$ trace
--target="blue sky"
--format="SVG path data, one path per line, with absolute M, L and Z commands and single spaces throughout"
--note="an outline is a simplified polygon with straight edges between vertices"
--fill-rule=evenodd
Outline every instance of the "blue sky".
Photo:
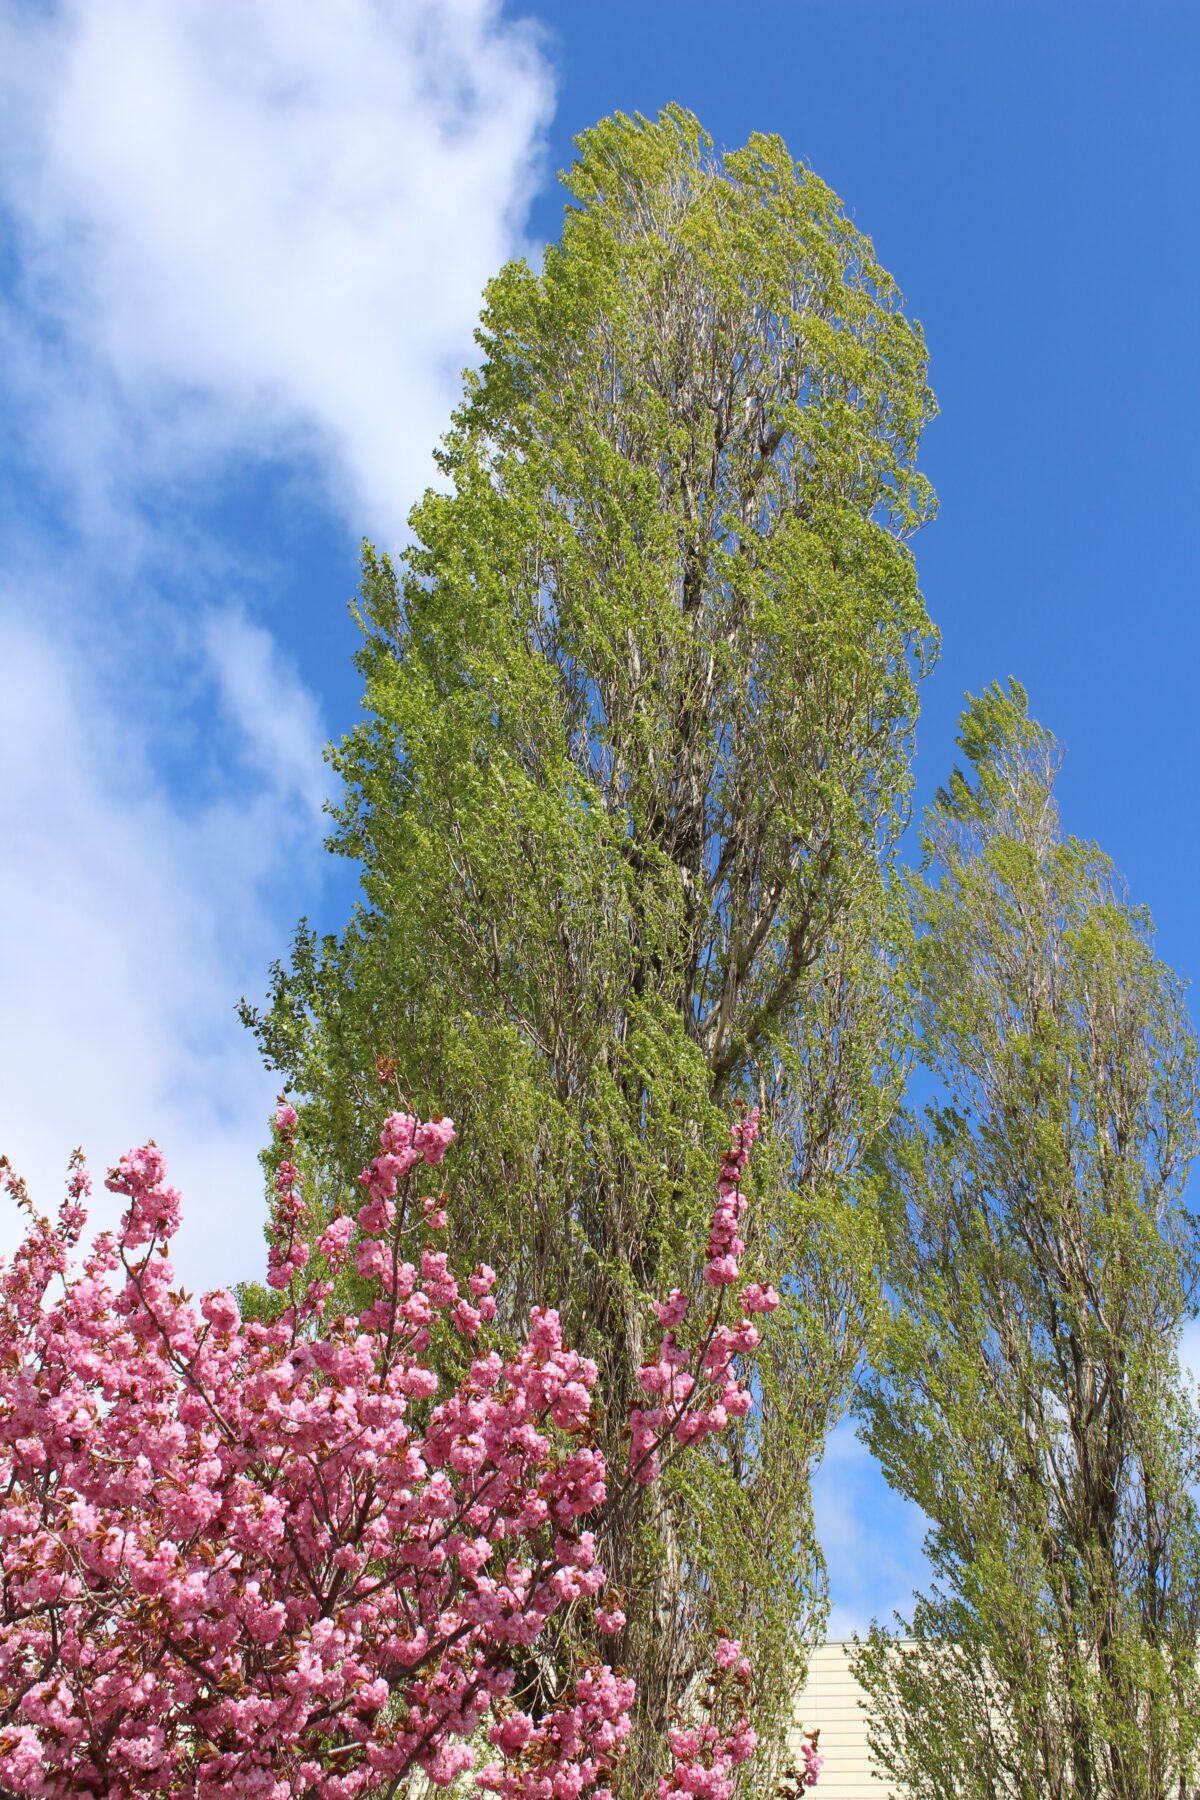
M 1015 673 L 1069 752 L 1061 790 L 1067 828 L 1102 842 L 1159 921 L 1161 952 L 1186 975 L 1198 974 L 1195 499 L 1200 480 L 1195 174 L 1200 162 L 1200 8 L 1167 0 L 775 0 L 602 0 L 495 6 L 484 0 L 171 0 L 52 6 L 0 1 L 0 1142 L 46 1194 L 81 1137 L 98 1166 L 151 1133 L 167 1148 L 193 1221 L 180 1256 L 190 1282 L 250 1275 L 260 1258 L 256 1151 L 271 1090 L 232 1014 L 239 993 L 256 993 L 301 911 L 335 926 L 350 903 L 346 875 L 321 855 L 322 742 L 356 715 L 348 613 L 361 534 L 397 546 L 468 359 L 481 286 L 502 260 L 556 234 L 571 136 L 606 112 L 685 103 L 723 147 L 773 129 L 840 194 L 925 325 L 941 412 L 925 443 L 943 511 L 916 549 L 944 652 L 925 688 L 918 760 L 919 798 L 945 776 L 963 691 Z M 920 1522 L 888 1496 L 850 1433 L 831 1444 L 818 1494 L 839 1630 L 903 1603 L 919 1568 Z

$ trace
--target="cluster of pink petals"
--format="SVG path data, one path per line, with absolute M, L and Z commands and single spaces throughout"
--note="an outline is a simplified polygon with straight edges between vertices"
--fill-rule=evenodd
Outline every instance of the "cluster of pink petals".
M 711 1223 L 708 1244 L 708 1259 L 704 1268 L 704 1279 L 710 1286 L 729 1286 L 738 1279 L 740 1257 L 744 1254 L 745 1245 L 739 1235 L 740 1224 L 748 1203 L 740 1185 L 752 1145 L 758 1134 L 759 1110 L 754 1108 L 733 1124 L 730 1134 L 730 1144 L 722 1163 L 717 1186 L 718 1199 Z
M 504 1760 L 491 1762 L 475 1773 L 476 1786 L 507 1800 L 575 1800 L 575 1796 L 586 1795 L 589 1800 L 613 1800 L 606 1780 L 619 1762 L 629 1731 L 634 1682 L 604 1666 L 582 1671 L 566 1701 L 535 1720 L 530 1714 L 515 1709 L 493 1726 L 489 1734 L 491 1744 L 504 1753 Z
M 493 1271 L 483 1264 L 462 1284 L 435 1243 L 446 1209 L 416 1192 L 420 1170 L 440 1163 L 454 1135 L 452 1121 L 393 1114 L 385 1123 L 355 1220 L 335 1217 L 316 1240 L 325 1275 L 310 1260 L 307 1211 L 294 1155 L 297 1113 L 284 1103 L 274 1121 L 279 1149 L 268 1278 L 282 1305 L 273 1323 L 244 1323 L 232 1294 L 218 1290 L 194 1305 L 177 1286 L 168 1252 L 181 1210 L 154 1145 L 126 1155 L 107 1183 L 129 1203 L 118 1233 L 102 1234 L 72 1273 L 86 1218 L 87 1177 L 77 1170 L 55 1224 L 36 1217 L 0 1283 L 0 1764 L 0 1790 L 47 1799 L 238 1795 L 250 1800 L 348 1800 L 401 1786 L 411 1772 L 447 1787 L 475 1764 L 474 1738 L 492 1746 L 475 1784 L 508 1800 L 606 1799 L 630 1730 L 631 1682 L 605 1665 L 583 1668 L 552 1710 L 536 1720 L 513 1705 L 514 1661 L 565 1606 L 590 1606 L 602 1631 L 620 1631 L 625 1616 L 606 1596 L 588 1520 L 606 1500 L 606 1468 L 588 1433 L 597 1366 L 564 1346 L 557 1313 L 535 1309 L 524 1345 L 507 1358 L 476 1341 L 495 1311 Z M 730 1364 L 758 1340 L 750 1321 L 710 1330 L 690 1369 L 672 1334 L 687 1305 L 675 1294 L 658 1311 L 668 1330 L 646 1387 L 661 1396 L 660 1427 L 632 1426 L 649 1464 L 667 1432 L 688 1443 L 746 1410 Z M 725 1772 L 751 1752 L 754 1736 L 743 1720 L 723 1735 L 681 1734 L 663 1791 L 723 1798 Z M 741 1217 L 737 1181 L 755 1131 L 753 1117 L 736 1127 L 709 1249 L 717 1262 L 734 1253 L 722 1219 Z M 438 1323 L 462 1337 L 466 1375 L 444 1394 L 425 1354 Z M 331 1309 L 332 1278 L 351 1261 L 375 1282 L 375 1300 L 358 1316 Z M 718 1647 L 716 1681 L 741 1678 L 745 1663 Z M 688 1411 L 702 1384 L 720 1392 L 714 1405 Z
M 732 1800 L 735 1770 L 753 1754 L 758 1738 L 744 1710 L 745 1695 L 750 1685 L 751 1669 L 738 1641 L 720 1638 L 716 1647 L 711 1693 L 703 1722 L 675 1728 L 667 1734 L 674 1765 L 670 1774 L 659 1779 L 659 1800 L 676 1795 L 694 1796 L 696 1800 Z
M 820 1772 L 824 1764 L 824 1756 L 818 1753 L 815 1743 L 809 1741 L 804 1743 L 802 1753 L 803 1766 L 798 1772 L 801 1785 L 808 1788 L 815 1787 L 818 1783 Z
M 734 1122 L 720 1172 L 703 1273 L 705 1284 L 718 1290 L 718 1297 L 699 1336 L 699 1349 L 689 1350 L 678 1342 L 676 1332 L 688 1313 L 690 1298 L 677 1289 L 653 1308 L 664 1331 L 655 1361 L 641 1366 L 638 1382 L 653 1404 L 631 1409 L 629 1468 L 636 1482 L 647 1485 L 661 1474 L 660 1447 L 670 1438 L 680 1447 L 701 1442 L 750 1412 L 751 1394 L 738 1378 L 734 1359 L 748 1355 L 759 1343 L 759 1333 L 748 1316 L 731 1327 L 722 1323 L 725 1290 L 737 1281 L 745 1245 L 738 1231 L 748 1203 L 740 1182 L 759 1128 L 757 1107 Z M 767 1313 L 779 1306 L 776 1289 L 753 1283 L 744 1288 L 739 1298 L 747 1313 Z

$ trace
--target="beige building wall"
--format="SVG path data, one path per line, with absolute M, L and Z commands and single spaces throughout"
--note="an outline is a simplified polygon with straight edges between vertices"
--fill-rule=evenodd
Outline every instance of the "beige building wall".
M 848 1661 L 849 1641 L 832 1639 L 813 1650 L 806 1681 L 795 1699 L 796 1743 L 801 1742 L 801 1733 L 820 1727 L 819 1749 L 825 1759 L 815 1794 L 817 1800 L 884 1800 L 893 1791 L 882 1777 L 873 1772 L 867 1745 L 866 1713 L 863 1693 L 851 1675 Z

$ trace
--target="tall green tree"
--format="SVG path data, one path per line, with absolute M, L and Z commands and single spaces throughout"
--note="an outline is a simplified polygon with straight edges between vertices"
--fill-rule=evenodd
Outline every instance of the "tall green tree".
M 927 872 L 915 883 L 921 1047 L 938 1097 L 893 1133 L 883 1178 L 893 1313 L 884 1351 L 864 1392 L 865 1435 L 893 1486 L 927 1512 L 934 1585 L 916 1604 L 908 1646 L 875 1629 L 856 1665 L 872 1701 L 876 1755 L 915 1800 L 1162 1800 L 1194 1792 L 1200 1708 L 1196 1653 L 1200 1616 L 1197 1415 L 1177 1366 L 1181 1324 L 1194 1314 L 1199 1242 L 1183 1191 L 1196 1146 L 1197 1052 L 1179 981 L 1154 955 L 1149 915 L 1129 904 L 1109 862 L 1094 845 L 1060 836 L 1053 789 L 1059 754 L 1052 738 L 1028 717 L 1024 692 L 1014 683 L 971 702 L 959 741 L 967 759 L 926 817 Z
M 768 1711 L 786 1716 L 797 1646 L 819 1624 L 824 1579 L 810 1519 L 808 1471 L 845 1397 L 871 1304 L 874 1246 L 846 1184 L 897 1103 L 898 918 L 886 876 L 907 800 L 917 677 L 934 644 L 907 540 L 933 508 L 913 458 L 932 407 L 921 331 L 903 316 L 896 288 L 828 188 L 768 136 L 718 160 L 695 118 L 671 107 L 655 122 L 616 115 L 579 138 L 563 232 L 539 270 L 510 263 L 487 288 L 480 352 L 439 458 L 447 489 L 419 502 L 402 567 L 366 549 L 360 609 L 366 720 L 332 754 L 346 791 L 332 844 L 361 865 L 362 901 L 341 937 L 319 940 L 303 925 L 256 1028 L 267 1057 L 301 1096 L 306 1148 L 332 1198 L 363 1162 L 377 1118 L 376 1057 L 422 1110 L 439 1105 L 460 1120 L 455 1216 L 504 1259 L 507 1292 L 561 1304 L 571 1341 L 603 1363 L 613 1442 L 646 1355 L 644 1298 L 692 1272 L 713 1165 L 738 1099 L 760 1100 L 773 1129 L 756 1171 L 757 1255 L 785 1290 L 763 1346 L 760 1420 L 664 1483 L 657 1513 L 636 1532 L 615 1523 L 603 1559 L 631 1601 L 621 1657 L 638 1676 L 644 1734 L 660 1731 L 715 1623 L 751 1639 Z

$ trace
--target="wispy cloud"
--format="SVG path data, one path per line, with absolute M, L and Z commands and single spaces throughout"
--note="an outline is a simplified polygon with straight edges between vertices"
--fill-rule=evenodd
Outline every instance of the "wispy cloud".
M 44 403 L 43 436 L 56 469 L 86 485 L 92 499 L 170 469 L 193 470 L 231 450 L 317 458 L 342 507 L 371 530 L 396 532 L 425 478 L 461 365 L 469 358 L 481 289 L 519 237 L 551 97 L 549 72 L 529 27 L 501 20 L 490 0 L 295 1 L 114 0 L 41 14 L 10 7 L 0 41 L 2 144 L 26 320 L 26 393 Z
M 83 1139 L 101 1168 L 135 1138 L 158 1137 L 187 1196 L 189 1281 L 251 1274 L 260 1255 L 257 1148 L 272 1090 L 232 1012 L 318 888 L 325 721 L 278 629 L 297 642 L 288 546 L 261 567 L 235 505 L 244 471 L 267 470 L 347 543 L 362 529 L 395 540 L 455 397 L 486 278 L 519 244 L 552 92 L 537 38 L 486 0 L 340 0 L 73 4 L 43 9 L 0 0 L 0 477 L 8 496 L 0 552 L 0 1141 L 48 1199 L 71 1145 Z
M 158 777 L 138 713 L 136 677 L 123 686 L 120 705 L 40 629 L 6 608 L 1 635 L 6 697 L 0 715 L 0 843 L 4 844 L 0 906 L 0 990 L 3 994 L 2 1106 L 4 1146 L 47 1205 L 56 1195 L 69 1148 L 81 1141 L 103 1169 L 127 1144 L 157 1138 L 189 1193 L 191 1273 L 215 1278 L 253 1252 L 258 1217 L 255 1151 L 272 1090 L 232 1017 L 239 986 L 257 982 L 271 909 L 289 853 L 305 854 L 305 828 L 281 825 L 294 811 L 297 790 L 288 770 L 188 810 Z
M 201 621 L 200 638 L 218 685 L 223 714 L 234 730 L 233 741 L 241 750 L 247 772 L 279 796 L 302 799 L 315 820 L 321 817 L 326 790 L 320 747 L 323 736 L 320 713 L 315 697 L 298 682 L 271 634 L 233 609 L 209 612 Z
M 813 1501 L 818 1537 L 826 1558 L 832 1604 L 827 1636 L 842 1639 L 867 1630 L 873 1618 L 892 1626 L 894 1613 L 911 1616 L 913 1592 L 928 1583 L 929 1567 L 922 1548 L 928 1522 L 920 1509 L 891 1490 L 874 1458 L 857 1436 L 853 1422 L 847 1419 L 832 1432 L 813 1482 Z

